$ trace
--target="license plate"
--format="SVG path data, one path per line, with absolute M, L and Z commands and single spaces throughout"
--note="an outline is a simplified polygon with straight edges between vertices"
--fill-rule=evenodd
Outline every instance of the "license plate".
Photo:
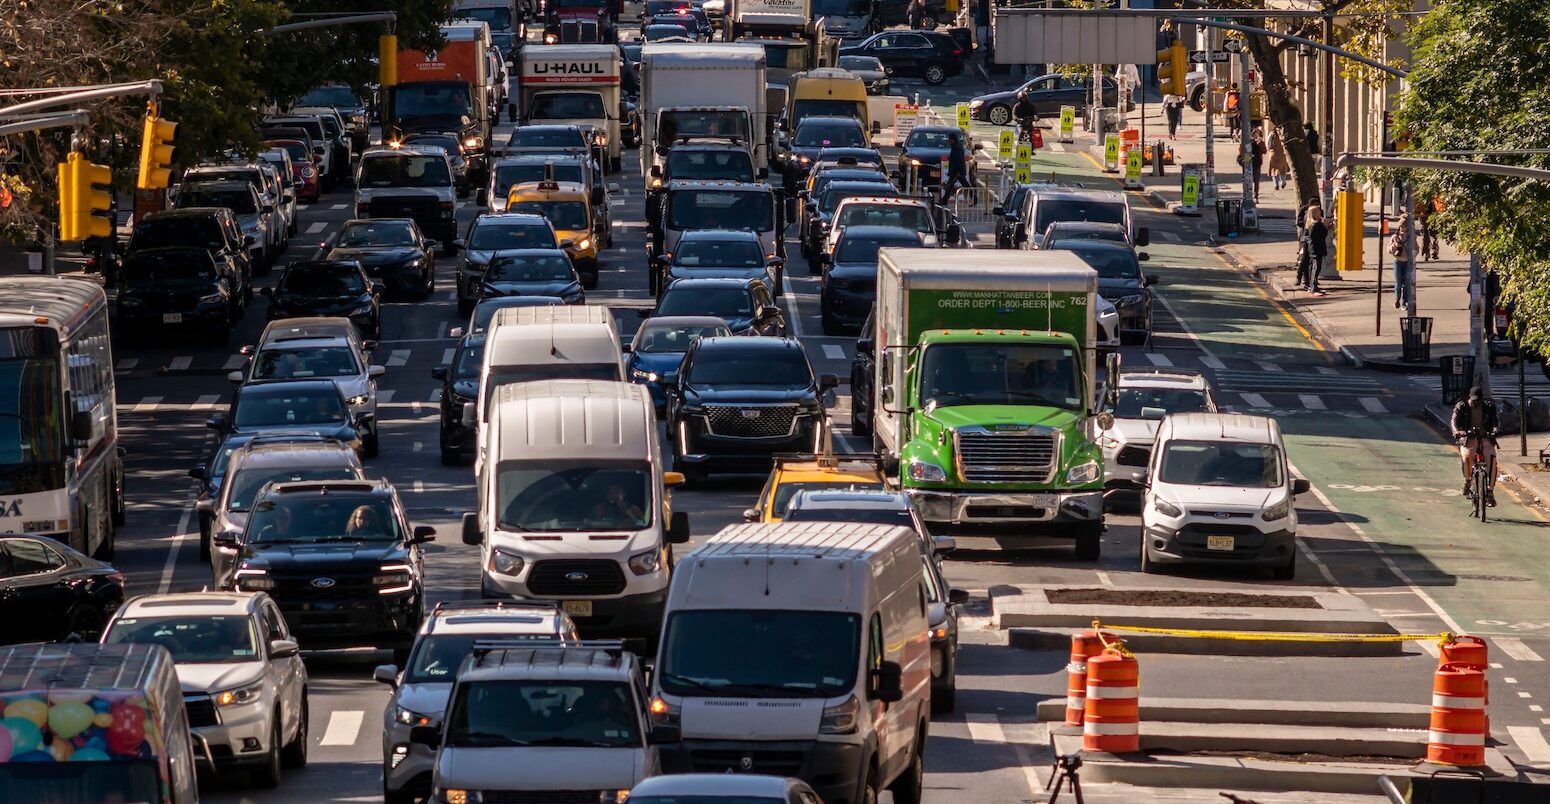
M 176 324 L 181 323 L 182 317 L 180 313 L 164 313 L 162 316 L 163 323 L 168 324 Z
M 1231 551 L 1235 549 L 1235 537 L 1231 536 L 1208 536 L 1206 545 L 1208 550 Z
M 1053 494 L 1032 494 L 1028 496 L 1028 505 L 1040 508 L 1054 508 L 1057 504 L 1057 497 Z
M 589 600 L 567 600 L 562 602 L 562 610 L 567 614 L 574 617 L 588 617 L 592 616 L 593 610 L 593 602 Z

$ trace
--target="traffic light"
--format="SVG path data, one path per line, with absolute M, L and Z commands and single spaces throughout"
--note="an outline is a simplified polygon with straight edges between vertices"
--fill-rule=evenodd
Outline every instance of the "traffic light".
M 138 175 L 136 185 L 138 189 L 165 189 L 170 185 L 171 169 L 175 148 L 172 142 L 177 128 L 176 123 L 160 119 L 151 111 L 144 120 Z
M 1157 52 L 1157 75 L 1161 92 L 1182 97 L 1187 95 L 1186 77 L 1189 71 L 1188 52 L 1181 42 L 1176 41 L 1168 48 Z
M 1336 267 L 1339 272 L 1362 270 L 1362 259 L 1364 224 L 1363 194 L 1356 191 L 1341 191 L 1336 194 Z
M 111 206 L 112 173 L 110 167 L 93 164 L 78 152 L 71 152 L 66 162 L 59 163 L 60 225 L 62 241 L 75 241 L 93 237 L 107 237 L 112 233 Z M 98 184 L 107 189 L 97 189 Z
M 396 35 L 384 34 L 379 37 L 379 85 L 384 88 L 395 86 L 397 82 L 397 59 L 398 47 Z

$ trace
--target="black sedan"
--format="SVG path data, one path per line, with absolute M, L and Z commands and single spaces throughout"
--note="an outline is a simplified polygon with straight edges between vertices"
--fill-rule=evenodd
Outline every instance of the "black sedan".
M 852 225 L 846 228 L 840 236 L 832 255 L 823 255 L 824 268 L 820 301 L 822 327 L 825 335 L 839 335 L 857 332 L 870 311 L 876 298 L 876 280 L 879 248 L 913 248 L 924 247 L 919 233 L 911 229 L 889 226 Z
M 947 78 L 961 74 L 965 65 L 964 52 L 956 40 L 944 33 L 918 30 L 889 30 L 874 35 L 856 44 L 842 47 L 839 52 L 841 56 L 869 56 L 877 58 L 896 77 L 918 77 L 933 85 L 941 85 Z
M 359 451 L 363 448 L 359 430 L 372 420 L 370 413 L 352 414 L 337 385 L 332 380 L 296 380 L 243 385 L 237 388 L 228 413 L 217 413 L 205 425 L 224 437 L 233 433 L 256 434 L 312 435 L 335 438 Z
M 121 270 L 122 281 L 117 300 L 115 329 L 122 333 L 139 336 L 167 330 L 200 332 L 225 341 L 246 309 L 246 294 L 239 268 L 230 258 L 199 247 L 166 247 L 133 251 L 126 259 Z
M 383 282 L 386 292 L 428 300 L 434 291 L 435 249 L 439 244 L 426 238 L 411 218 L 375 218 L 347 220 L 337 235 L 324 245 L 326 260 L 357 260 L 373 280 Z
M 774 289 L 778 296 L 783 276 L 783 260 L 765 254 L 757 233 L 746 231 L 712 230 L 694 230 L 683 233 L 673 253 L 659 256 L 654 267 L 660 274 L 658 287 L 664 287 L 680 279 L 697 277 L 755 279 Z
M 357 260 L 306 260 L 289 262 L 274 288 L 263 288 L 260 293 L 270 298 L 266 319 L 271 321 L 284 318 L 323 316 L 347 317 L 355 324 L 363 338 L 379 339 L 381 330 L 379 294 L 383 287 L 381 283 L 369 281 L 364 269 Z
M 901 176 L 913 173 L 915 186 L 939 184 L 951 150 L 950 136 L 957 135 L 965 153 L 965 163 L 970 186 L 977 182 L 977 168 L 974 153 L 983 149 L 983 145 L 976 143 L 971 147 L 963 138 L 962 131 L 955 126 L 937 125 L 917 127 L 912 131 L 901 149 L 898 168 Z
M 1015 89 L 978 96 L 970 100 L 970 113 L 974 119 L 996 125 L 1010 125 L 1014 120 L 1020 98 L 1031 107 L 1038 117 L 1058 117 L 1061 106 L 1071 106 L 1080 111 L 1088 105 L 1092 91 L 1090 82 L 1057 74 L 1048 74 L 1034 79 Z M 1118 104 L 1118 86 L 1111 77 L 1104 77 L 1103 106 L 1112 107 Z
M 109 619 L 124 601 L 124 575 L 112 566 L 84 555 L 64 544 L 46 537 L 28 535 L 0 534 L 0 644 L 62 640 L 75 633 L 83 640 L 95 641 Z
M 875 359 L 875 307 L 869 312 L 856 342 L 856 352 L 850 369 L 850 385 L 852 434 L 858 438 L 869 439 L 873 432 L 873 410 Z
M 783 311 L 774 303 L 769 289 L 760 280 L 725 278 L 686 278 L 672 283 L 659 296 L 653 316 L 715 316 L 725 321 L 733 334 L 785 336 L 786 323 Z
M 569 304 L 581 304 L 586 302 L 581 280 L 564 249 L 518 249 L 496 252 L 481 280 L 481 297 L 486 298 L 506 296 L 540 296 L 559 297 Z
M 1145 344 L 1152 334 L 1154 297 L 1151 288 L 1156 278 L 1142 273 L 1139 262 L 1149 257 L 1144 253 L 1139 253 L 1129 243 L 1073 238 L 1056 241 L 1045 247 L 1073 251 L 1097 271 L 1099 280 L 1099 294 L 1113 304 L 1118 312 L 1121 342 L 1127 344 Z

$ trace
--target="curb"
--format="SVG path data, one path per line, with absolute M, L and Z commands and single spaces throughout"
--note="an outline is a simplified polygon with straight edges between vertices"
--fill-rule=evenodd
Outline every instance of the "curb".
M 1405 655 L 1405 643 L 1398 641 L 1372 642 L 1324 642 L 1240 641 L 1201 637 L 1181 637 L 1144 634 L 1133 634 L 1124 638 L 1125 646 L 1139 653 L 1208 656 L 1290 657 L 1380 657 Z M 1037 651 L 1069 652 L 1072 634 L 1083 629 L 1007 628 L 1009 647 Z
M 1378 729 L 1427 729 L 1429 724 L 1431 706 L 1424 704 L 1376 704 L 1369 702 L 1323 702 L 1256 700 L 1235 700 L 1143 697 L 1139 699 L 1140 722 L 1157 722 L 1215 724 L 1248 724 L 1266 726 L 1288 725 Z M 1062 723 L 1067 703 L 1065 698 L 1052 698 L 1037 702 L 1036 713 L 1040 721 L 1056 724 Z

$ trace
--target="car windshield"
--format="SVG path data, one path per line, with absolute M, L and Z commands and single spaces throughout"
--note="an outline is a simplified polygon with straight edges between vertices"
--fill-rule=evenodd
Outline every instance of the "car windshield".
M 1048 345 L 946 343 L 931 346 L 925 350 L 921 365 L 921 399 L 930 406 L 976 405 L 1046 405 L 1080 411 L 1083 405 L 1080 357 L 1068 347 Z
M 266 142 L 266 146 L 283 149 L 288 153 L 293 161 L 293 171 L 295 166 L 310 165 L 313 157 L 308 151 L 306 144 L 296 140 L 272 140 Z
M 817 481 L 781 482 L 775 488 L 769 509 L 777 516 L 786 516 L 791 499 L 800 491 L 847 490 L 859 485 L 853 480 L 845 481 Z M 806 516 L 810 520 L 823 521 L 821 514 L 831 513 L 827 508 Z
M 255 505 L 247 526 L 247 543 L 251 545 L 340 541 L 357 542 L 396 542 L 399 538 L 398 520 L 389 499 L 349 494 L 325 495 L 306 493 L 293 495 L 278 494 L 262 499 Z
M 549 461 L 501 461 L 497 471 L 496 501 L 500 527 L 514 531 L 573 532 L 601 530 L 638 531 L 649 527 L 652 521 L 652 474 L 647 464 Z
M 825 146 L 848 147 L 863 147 L 867 145 L 866 138 L 859 125 L 851 124 L 805 122 L 799 126 L 794 139 L 794 145 L 800 147 L 821 147 Z
M 1203 390 L 1192 389 L 1143 387 L 1121 387 L 1112 411 L 1114 416 L 1121 418 L 1141 418 L 1145 408 L 1155 408 L 1170 414 L 1179 413 L 1206 412 L 1209 408 L 1207 396 Z
M 859 616 L 842 611 L 722 610 L 680 610 L 667 618 L 657 671 L 660 688 L 677 695 L 708 695 L 765 698 L 778 697 L 829 698 L 845 694 L 853 687 L 857 671 L 861 632 Z
M 883 67 L 880 60 L 876 57 L 858 56 L 840 56 L 839 61 L 839 68 L 854 71 L 868 71 L 883 72 Z
M 1141 275 L 1139 263 L 1134 252 L 1129 249 L 1096 248 L 1085 249 L 1075 242 L 1065 246 L 1073 251 L 1096 270 L 1100 278 L 1109 279 L 1124 279 L 1140 281 Z
M 347 108 L 361 106 L 360 100 L 351 88 L 341 85 L 327 85 L 313 88 L 299 98 L 295 105 L 302 107 L 343 107 Z
M 534 96 L 529 109 L 529 118 L 537 120 L 595 120 L 607 117 L 601 95 L 595 92 L 547 92 Z
M 634 343 L 633 351 L 642 354 L 675 353 L 684 353 L 694 341 L 702 337 L 729 336 L 730 332 L 725 325 L 705 326 L 698 325 L 682 326 L 674 324 L 653 324 L 648 320 L 637 334 Z
M 763 267 L 765 263 L 760 243 L 756 240 L 733 240 L 702 238 L 686 238 L 679 242 L 677 251 L 672 258 L 673 265 L 685 267 L 753 268 Z
M 346 420 L 346 412 L 343 400 L 336 389 L 319 389 L 293 390 L 289 393 L 249 394 L 240 397 L 234 414 L 234 424 L 238 429 L 323 424 L 343 424 Z
M 258 211 L 252 191 L 247 187 L 212 187 L 186 186 L 178 193 L 178 208 L 199 207 L 224 207 L 229 209 L 235 214 L 254 214 Z
M 523 127 L 513 131 L 508 142 L 508 147 L 544 147 L 549 148 L 556 147 L 566 149 L 587 147 L 585 140 L 579 129 L 563 128 L 537 128 Z
M 131 283 L 151 283 L 212 280 L 215 276 L 215 267 L 208 253 L 196 252 L 161 254 L 152 252 L 132 255 L 124 264 L 125 279 Z
M 115 621 L 102 640 L 106 644 L 127 643 L 161 645 L 170 652 L 175 664 L 236 663 L 254 662 L 259 658 L 257 638 L 251 616 L 234 614 L 178 617 L 124 617 Z
M 901 227 L 925 234 L 934 234 L 934 226 L 930 212 L 926 207 L 912 205 L 889 205 L 858 203 L 846 205 L 838 212 L 836 228 L 869 225 Z
M 722 229 L 768 232 L 774 228 L 774 209 L 772 196 L 766 191 L 690 190 L 677 190 L 671 194 L 669 217 L 672 228 L 682 231 L 687 230 Z
M 348 224 L 341 230 L 335 245 L 344 248 L 356 248 L 378 246 L 411 246 L 416 244 L 412 225 L 404 221 L 378 221 L 376 222 L 359 222 Z
M 297 347 L 274 346 L 261 349 L 253 360 L 251 380 L 280 380 L 328 377 L 347 377 L 361 374 L 362 370 L 351 348 L 344 346 L 319 346 Z
M 459 747 L 567 746 L 609 748 L 640 748 L 643 742 L 639 727 L 641 708 L 635 701 L 628 681 L 552 681 L 523 679 L 519 680 L 483 680 L 456 685 L 443 745 Z
M 365 280 L 359 268 L 353 264 L 318 263 L 294 267 L 286 271 L 281 280 L 280 289 L 282 293 L 322 298 L 360 294 L 366 291 Z
M 949 137 L 951 132 L 932 130 L 917 129 L 911 132 L 906 142 L 906 148 L 913 149 L 948 149 L 952 146 Z
M 397 154 L 379 154 L 363 160 L 360 170 L 360 186 L 365 187 L 444 187 L 452 184 L 446 158 L 441 155 Z
M 548 641 L 558 639 L 559 634 L 497 632 L 480 634 L 462 633 L 423 636 L 417 643 L 402 683 L 406 684 L 429 683 L 453 683 L 456 673 L 476 642 L 498 640 L 502 642 L 517 641 Z
M 260 490 L 269 483 L 333 480 L 361 480 L 360 472 L 352 466 L 341 465 L 327 467 L 266 469 L 260 468 L 241 470 L 230 479 L 227 497 L 226 511 L 239 513 L 248 511 Z
M 697 150 L 690 148 L 674 148 L 667 156 L 667 174 L 675 179 L 706 180 L 749 180 L 755 175 L 751 159 L 746 152 L 729 150 Z
M 687 382 L 697 386 L 759 386 L 789 388 L 802 388 L 811 385 L 813 380 L 810 367 L 800 351 L 791 349 L 746 351 L 739 349 L 705 349 L 695 356 Z
M 1273 488 L 1283 485 L 1280 450 L 1273 444 L 1214 441 L 1175 440 L 1167 443 L 1161 459 L 1159 477 L 1162 483 L 1181 485 L 1216 486 L 1242 488 Z
M 569 231 L 581 231 L 589 229 L 588 215 L 589 209 L 587 203 L 580 201 L 529 201 L 518 201 L 509 207 L 510 211 L 543 215 L 556 230 Z
M 1056 223 L 1047 228 L 1046 235 L 1047 244 L 1042 248 L 1067 248 L 1076 250 L 1079 245 L 1068 241 L 1100 241 L 1122 243 L 1128 242 L 1123 228 L 1116 226 L 1090 227 L 1071 227 Z M 1014 199 L 1008 205 L 1008 209 L 1015 208 L 1019 202 Z
M 826 506 L 818 508 L 789 510 L 785 513 L 784 520 L 788 522 L 841 522 L 874 524 L 905 527 L 914 530 L 915 524 L 909 509 L 866 508 L 857 508 L 838 506 Z
M 132 235 L 129 247 L 130 252 L 154 248 L 196 246 L 216 250 L 223 248 L 226 243 L 217 219 L 207 214 L 194 213 L 189 215 L 148 221 L 136 225 Z
M 213 481 L 224 477 L 232 455 L 249 441 L 247 436 L 233 436 L 222 443 L 212 457 L 207 470 L 209 476 Z
M 454 137 L 442 134 L 418 134 L 407 137 L 403 140 L 403 145 L 420 145 L 438 147 L 442 149 L 450 156 L 454 157 L 459 156 L 462 152 L 459 141 Z
M 574 271 L 568 258 L 563 254 L 544 254 L 493 258 L 485 275 L 485 281 L 530 282 L 542 282 L 571 280 L 574 276 Z
M 918 237 L 847 237 L 842 237 L 836 252 L 835 261 L 847 263 L 877 263 L 879 249 L 884 247 L 899 248 L 919 247 L 922 245 Z
M 710 315 L 723 318 L 732 317 L 748 317 L 752 311 L 749 291 L 744 286 L 708 287 L 680 286 L 669 286 L 658 303 L 656 315 Z
M 481 339 L 474 343 L 464 345 L 457 354 L 455 379 L 462 380 L 478 379 L 482 369 L 482 356 L 485 342 Z
M 512 186 L 522 183 L 543 181 L 545 177 L 546 165 L 542 162 L 522 162 L 522 163 L 498 165 L 495 172 L 495 185 L 498 195 L 503 196 L 508 194 Z M 583 173 L 581 165 L 574 161 L 556 161 L 548 162 L 553 168 L 553 177 L 557 182 L 583 183 Z
M 858 196 L 892 196 L 897 195 L 897 190 L 890 184 L 879 182 L 874 185 L 830 187 L 825 189 L 818 205 L 819 211 L 827 213 L 833 211 L 841 202 L 847 198 Z
M 1121 203 L 1080 199 L 1039 199 L 1036 205 L 1035 230 L 1041 234 L 1049 224 L 1058 221 L 1083 221 L 1120 224 L 1125 224 L 1125 205 Z
M 660 41 L 671 38 L 688 38 L 687 24 L 683 25 L 658 23 L 646 26 L 644 30 L 644 39 L 649 42 Z
M 477 251 L 492 251 L 508 249 L 539 248 L 558 248 L 558 242 L 550 226 L 531 220 L 527 221 L 483 221 L 475 224 L 469 238 L 468 248 Z

